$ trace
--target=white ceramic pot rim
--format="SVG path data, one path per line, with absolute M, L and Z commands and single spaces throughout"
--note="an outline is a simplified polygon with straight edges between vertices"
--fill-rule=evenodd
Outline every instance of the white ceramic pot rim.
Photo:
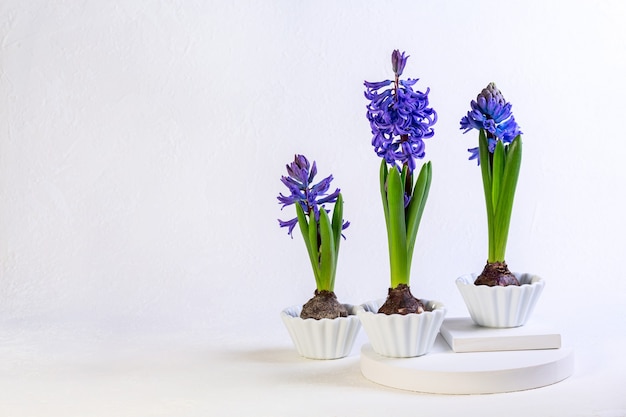
M 302 305 L 295 305 L 285 308 L 281 313 L 281 315 L 285 314 L 287 319 L 296 319 L 304 321 L 308 321 L 319 322 L 339 320 L 343 319 L 346 320 L 352 317 L 357 315 L 358 306 L 350 304 L 342 304 L 348 311 L 348 317 L 338 317 L 334 319 L 322 318 L 324 319 L 316 319 L 310 318 L 304 319 L 300 318 L 300 314 L 302 310 Z
M 534 274 L 528 273 L 512 272 L 516 277 L 520 283 L 520 287 L 525 285 L 545 285 L 545 281 L 539 276 Z M 473 273 L 467 274 L 461 276 L 456 279 L 457 285 L 462 284 L 468 285 L 473 284 L 480 274 L 478 273 Z M 512 289 L 518 287 L 514 285 L 505 287 L 497 286 L 492 287 L 484 285 L 476 286 L 477 287 L 488 289 L 499 289 L 508 288 Z
M 425 311 L 422 313 L 411 313 L 406 315 L 402 315 L 398 314 L 392 315 L 380 314 L 380 316 L 414 316 L 426 313 L 432 313 L 438 310 L 445 310 L 445 305 L 438 301 L 433 300 L 419 299 L 425 306 Z M 373 314 L 378 315 L 378 310 L 386 300 L 385 298 L 369 301 L 356 307 L 357 314 L 369 313 Z

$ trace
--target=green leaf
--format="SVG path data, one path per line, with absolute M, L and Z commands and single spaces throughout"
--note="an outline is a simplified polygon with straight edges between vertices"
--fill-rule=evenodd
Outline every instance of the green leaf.
M 417 234 L 423 213 L 427 200 L 432 179 L 432 167 L 430 161 L 423 165 L 418 176 L 412 195 L 412 198 L 408 208 L 407 227 L 407 267 L 409 275 L 412 261 Z
M 333 211 L 332 224 L 332 228 L 334 239 L 336 256 L 338 256 L 339 248 L 341 240 L 341 236 L 343 223 L 343 199 L 341 193 L 339 193 Z
M 500 188 L 504 173 L 505 164 L 506 160 L 505 151 L 504 145 L 502 141 L 498 140 L 495 147 L 493 156 L 492 175 L 492 207 L 496 208 L 498 204 L 500 193 L 501 188 Z
M 409 278 L 408 274 L 407 261 L 406 230 L 404 203 L 404 188 L 401 180 L 401 176 L 397 169 L 393 168 L 388 172 L 387 181 L 387 200 L 388 210 L 387 227 L 391 274 L 391 287 L 394 288 L 403 283 L 408 285 Z
M 333 291 L 334 289 L 335 274 L 336 270 L 336 258 L 335 241 L 330 220 L 328 215 L 324 209 L 320 209 L 320 214 L 319 225 L 321 245 L 320 246 L 320 279 L 322 286 L 321 290 Z
M 402 169 L 401 176 L 401 182 L 403 186 L 403 191 L 404 189 L 405 193 L 409 192 L 412 187 L 411 186 L 407 187 L 407 181 L 411 181 L 413 179 L 408 171 L 408 166 L 404 165 Z
M 494 262 L 495 251 L 494 248 L 495 243 L 494 230 L 494 208 L 492 194 L 492 177 L 490 153 L 488 147 L 488 141 L 484 129 L 481 129 L 479 135 L 479 154 L 484 193 L 487 213 L 488 235 L 488 262 Z
M 298 221 L 299 226 L 302 234 L 305 238 L 305 242 L 308 248 L 309 245 L 308 238 L 309 233 L 308 229 L 309 229 L 307 220 L 304 211 L 299 203 L 295 204 Z
M 324 289 L 320 287 L 323 285 L 321 272 L 320 261 L 320 245 L 318 241 L 318 225 L 314 217 L 314 213 L 310 213 L 309 220 L 309 232 L 308 236 L 309 244 L 311 249 L 310 252 L 311 262 L 312 262 L 315 275 L 316 283 L 318 290 Z
M 521 165 L 522 151 L 522 147 L 521 136 L 518 135 L 511 143 L 508 147 L 507 160 L 505 165 L 501 187 L 500 197 L 497 203 L 494 221 L 495 235 L 495 255 L 496 261 L 504 262 L 504 260 L 512 211 L 513 203 Z
M 295 203 L 298 222 L 307 250 L 312 267 L 317 286 L 318 281 L 319 269 L 318 262 L 317 247 L 312 247 L 310 243 L 310 238 L 309 233 L 310 228 L 307 219 L 306 215 L 303 210 L 299 203 Z
M 385 218 L 386 223 L 388 223 L 388 218 L 389 214 L 388 210 L 387 195 L 386 187 L 388 172 L 388 168 L 385 160 L 383 158 L 381 162 L 380 173 L 380 191 L 382 199 L 383 207 Z
M 333 278 L 332 283 L 333 290 L 334 288 L 334 280 L 336 275 L 336 271 L 339 255 L 339 250 L 341 242 L 343 222 L 343 198 L 341 193 L 340 193 L 335 204 L 333 214 L 332 225 L 334 237 L 335 245 L 334 249 L 335 251 L 335 259 L 334 266 L 332 274 Z

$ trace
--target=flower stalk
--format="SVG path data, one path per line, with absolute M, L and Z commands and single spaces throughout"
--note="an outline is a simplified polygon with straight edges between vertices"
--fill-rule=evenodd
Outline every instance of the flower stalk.
M 316 163 L 310 164 L 306 157 L 302 155 L 295 155 L 293 162 L 286 167 L 288 175 L 281 177 L 281 181 L 290 190 L 290 195 L 279 194 L 278 200 L 285 207 L 293 204 L 296 208 L 296 217 L 286 221 L 278 220 L 281 227 L 288 227 L 288 234 L 292 235 L 294 227 L 298 223 L 309 257 L 318 291 L 334 292 L 334 288 L 338 257 L 342 231 L 349 226 L 349 222 L 343 222 L 343 198 L 339 188 L 329 194 L 328 191 L 333 178 L 331 174 L 316 184 L 312 184 L 317 172 Z M 330 211 L 324 205 L 335 203 L 331 219 L 329 215 Z
M 379 182 L 387 233 L 390 268 L 391 291 L 401 288 L 413 299 L 408 288 L 417 234 L 428 196 L 432 177 L 432 167 L 430 162 L 423 164 L 418 172 L 416 161 L 425 157 L 425 140 L 435 135 L 432 126 L 437 122 L 437 113 L 429 105 L 428 97 L 429 89 L 424 92 L 414 90 L 417 79 L 400 79 L 409 57 L 395 49 L 391 57 L 392 68 L 394 75 L 393 79 L 376 82 L 365 81 L 365 96 L 369 101 L 367 108 L 367 115 L 372 133 L 372 145 L 377 155 L 381 158 Z M 394 306 L 387 315 L 406 310 L 405 306 Z
M 522 147 L 521 132 L 511 111 L 512 105 L 506 101 L 494 83 L 490 83 L 471 103 L 471 110 L 461 120 L 460 124 L 465 133 L 473 129 L 479 130 L 479 146 L 468 150 L 471 154 L 470 159 L 476 159 L 480 166 L 487 214 L 488 238 L 488 256 L 486 266 L 475 282 L 476 285 L 500 286 L 519 285 L 519 281 L 510 271 L 505 261 L 505 257 L 514 198 L 520 170 L 522 155 Z

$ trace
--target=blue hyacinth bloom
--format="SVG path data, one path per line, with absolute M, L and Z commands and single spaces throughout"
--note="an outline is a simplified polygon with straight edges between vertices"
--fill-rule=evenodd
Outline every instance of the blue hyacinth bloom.
M 476 100 L 471 100 L 471 110 L 460 120 L 461 128 L 466 133 L 473 129 L 484 129 L 488 140 L 489 150 L 492 154 L 499 139 L 505 144 L 512 142 L 518 135 L 522 134 L 518 125 L 515 120 L 511 110 L 512 105 L 506 101 L 500 91 L 492 81 L 478 96 Z M 469 160 L 476 159 L 480 165 L 478 147 L 467 150 L 471 153 Z

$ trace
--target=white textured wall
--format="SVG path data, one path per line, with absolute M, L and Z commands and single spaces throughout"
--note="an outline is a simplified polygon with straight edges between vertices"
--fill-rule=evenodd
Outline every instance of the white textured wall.
M 345 215 L 352 223 L 341 251 L 336 290 L 342 301 L 355 303 L 384 296 L 388 283 L 386 242 L 377 184 L 378 159 L 371 148 L 362 82 L 390 77 L 389 53 L 396 47 L 412 55 L 404 74 L 421 78 L 418 87 L 431 87 L 431 103 L 440 114 L 435 137 L 427 143 L 427 156 L 434 164 L 432 191 L 418 239 L 411 283 L 417 296 L 444 300 L 454 316 L 466 313 L 453 281 L 458 275 L 480 269 L 486 258 L 486 228 L 479 170 L 467 158 L 466 148 L 476 146 L 476 132 L 462 135 L 458 125 L 470 102 L 489 81 L 495 81 L 512 105 L 524 133 L 525 154 L 511 229 L 507 259 L 512 269 L 540 273 L 548 282 L 539 313 L 559 312 L 570 324 L 584 317 L 580 302 L 594 306 L 597 297 L 620 303 L 626 290 L 622 264 L 624 253 L 624 123 L 626 86 L 626 7 L 622 1 L 478 1 L 315 1 L 109 1 L 105 2 L 4 0 L 0 5 L 0 312 L 2 320 L 79 324 L 112 330 L 140 327 L 212 330 L 215 337 L 229 335 L 218 321 L 226 317 L 237 326 L 232 334 L 243 334 L 250 313 L 262 319 L 260 327 L 279 328 L 278 311 L 286 305 L 304 302 L 313 292 L 314 282 L 299 232 L 291 241 L 275 220 L 293 213 L 280 211 L 275 196 L 283 190 L 279 178 L 295 151 L 317 160 L 321 176 L 332 172 L 346 199 Z

